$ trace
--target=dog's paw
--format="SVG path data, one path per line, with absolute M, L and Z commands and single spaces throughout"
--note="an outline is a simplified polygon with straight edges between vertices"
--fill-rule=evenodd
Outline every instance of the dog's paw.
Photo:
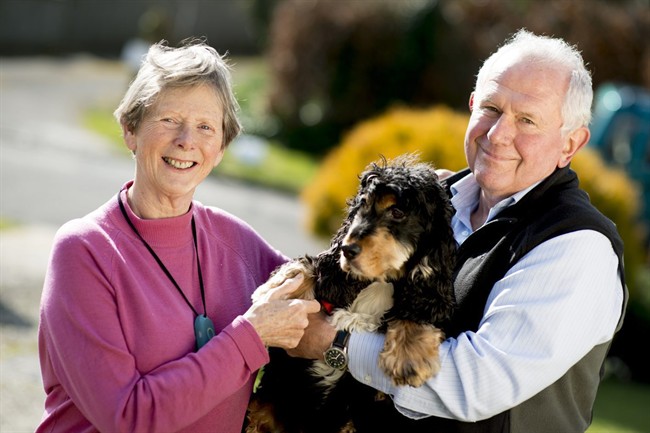
M 440 370 L 439 355 L 439 346 L 444 338 L 444 333 L 433 325 L 417 324 L 409 321 L 397 320 L 389 323 L 383 350 L 379 358 L 380 366 L 391 379 L 395 385 L 409 385 L 417 388 L 436 374 Z

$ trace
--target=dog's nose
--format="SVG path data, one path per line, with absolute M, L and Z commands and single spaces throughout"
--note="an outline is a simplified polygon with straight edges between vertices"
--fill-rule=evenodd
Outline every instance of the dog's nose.
M 351 243 L 353 244 L 343 245 L 342 247 L 342 251 L 345 258 L 349 260 L 353 260 L 361 251 L 361 247 L 357 244 L 355 243 Z

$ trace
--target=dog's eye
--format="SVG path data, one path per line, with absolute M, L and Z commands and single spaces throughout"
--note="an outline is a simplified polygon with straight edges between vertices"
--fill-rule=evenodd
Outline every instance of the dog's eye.
M 392 207 L 390 210 L 392 218 L 399 220 L 403 219 L 405 217 L 405 213 L 400 209 L 396 207 Z

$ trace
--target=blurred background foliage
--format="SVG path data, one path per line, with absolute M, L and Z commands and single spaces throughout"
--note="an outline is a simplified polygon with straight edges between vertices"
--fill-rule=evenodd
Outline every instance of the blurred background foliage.
M 380 113 L 392 105 L 401 102 L 418 108 L 441 102 L 455 109 L 465 109 L 476 73 L 482 61 L 513 32 L 524 26 L 534 32 L 563 37 L 570 43 L 578 44 L 593 73 L 594 86 L 613 80 L 650 86 L 650 9 L 647 1 L 629 0 L 584 0 L 580 1 L 552 0 L 456 0 L 350 1 L 343 8 L 338 0 L 283 0 L 277 1 L 257 0 L 255 10 L 271 9 L 262 15 L 272 19 L 260 28 L 268 61 L 271 87 L 268 103 L 269 112 L 276 120 L 274 129 L 253 131 L 271 137 L 277 137 L 287 146 L 321 155 L 340 141 L 343 133 L 359 121 Z

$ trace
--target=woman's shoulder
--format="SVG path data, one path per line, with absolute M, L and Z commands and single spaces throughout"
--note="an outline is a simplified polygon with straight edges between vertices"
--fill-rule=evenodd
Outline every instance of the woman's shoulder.
M 92 244 L 101 240 L 106 240 L 110 238 L 114 238 L 119 231 L 113 219 L 113 215 L 116 205 L 108 202 L 91 212 L 81 217 L 69 220 L 58 229 L 55 235 L 54 244 L 75 245 Z
M 250 235 L 259 236 L 253 227 L 245 221 L 239 217 L 220 208 L 212 206 L 206 206 L 199 202 L 193 202 L 195 216 L 202 225 L 208 228 L 209 232 L 214 233 L 232 233 L 233 230 Z
M 221 245 L 244 256 L 254 255 L 259 257 L 261 252 L 263 256 L 269 255 L 275 258 L 284 257 L 273 247 L 249 224 L 240 218 L 222 209 L 216 207 L 203 205 L 199 203 L 195 202 L 195 214 L 197 225 L 217 244 Z

